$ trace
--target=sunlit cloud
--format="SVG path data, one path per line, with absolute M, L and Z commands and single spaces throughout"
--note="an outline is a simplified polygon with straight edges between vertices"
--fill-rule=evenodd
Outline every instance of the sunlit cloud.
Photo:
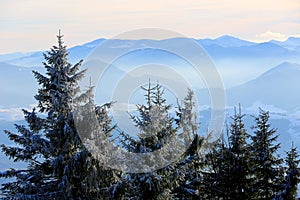
M 14 121 L 23 119 L 24 116 L 22 111 L 21 108 L 11 108 L 9 109 L 0 109 L 0 120 L 3 120 Z
M 38 106 L 36 104 L 32 104 L 28 106 L 30 107 L 29 108 L 19 107 L 6 108 L 0 107 L 0 120 L 13 121 L 21 120 L 24 119 L 24 114 L 22 110 L 23 109 L 27 109 L 25 110 L 31 111 L 34 107 Z
M 256 35 L 257 40 L 260 41 L 265 41 L 276 40 L 283 41 L 287 39 L 287 36 L 281 33 L 277 32 L 267 31 L 267 32 Z

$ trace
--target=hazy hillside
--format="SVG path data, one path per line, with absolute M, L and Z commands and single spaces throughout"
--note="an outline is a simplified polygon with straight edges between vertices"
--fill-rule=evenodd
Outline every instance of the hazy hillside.
M 261 104 L 272 105 L 279 108 L 292 112 L 300 108 L 300 77 L 300 64 L 285 62 L 267 71 L 257 78 L 239 86 L 231 88 L 227 92 L 227 98 L 228 104 L 232 105 L 236 105 L 240 103 L 244 106 L 251 106 L 255 102 L 260 102 Z
M 33 97 L 37 90 L 37 84 L 35 79 L 32 73 L 32 70 L 37 70 L 37 68 L 26 68 L 13 65 L 5 63 L 0 63 L 0 67 L 1 71 L 0 76 L 0 92 L 1 96 L 0 101 L 0 107 L 6 107 L 27 106 L 33 103 L 34 99 Z

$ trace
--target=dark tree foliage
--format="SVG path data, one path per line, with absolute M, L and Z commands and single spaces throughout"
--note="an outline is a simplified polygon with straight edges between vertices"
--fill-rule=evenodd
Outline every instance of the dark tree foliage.
M 203 172 L 204 177 L 203 182 L 204 182 L 203 195 L 208 198 L 235 199 L 246 199 L 249 195 L 248 191 L 250 186 L 248 178 L 249 174 L 249 158 L 247 140 L 248 134 L 245 129 L 243 119 L 244 115 L 241 114 L 241 108 L 237 114 L 236 109 L 234 115 L 231 117 L 232 121 L 227 131 L 227 138 L 224 138 L 224 133 L 222 138 L 219 139 L 213 147 L 210 153 L 207 154 L 205 158 L 206 167 Z
M 271 199 L 276 197 L 280 192 L 281 188 L 281 184 L 283 177 L 283 168 L 281 165 L 283 160 L 278 156 L 277 151 L 280 147 L 280 144 L 276 142 L 278 135 L 276 135 L 276 129 L 272 128 L 269 122 L 269 112 L 264 111 L 260 109 L 258 117 L 255 117 L 256 126 L 253 126 L 254 134 L 251 138 L 251 162 L 250 160 L 251 168 L 251 175 L 253 175 L 252 186 L 253 198 L 258 199 Z
M 250 168 L 249 163 L 250 155 L 249 151 L 249 147 L 247 143 L 247 138 L 249 138 L 249 135 L 245 129 L 245 126 L 243 120 L 244 115 L 241 113 L 241 109 L 239 106 L 239 110 L 237 113 L 236 108 L 233 116 L 231 117 L 232 121 L 230 124 L 229 137 L 229 150 L 231 154 L 231 163 L 230 167 L 231 175 L 231 179 L 229 184 L 231 192 L 231 199 L 245 199 L 251 196 L 251 187 L 249 179 Z
M 285 160 L 286 167 L 285 174 L 285 179 L 283 183 L 284 187 L 284 189 L 281 195 L 280 194 L 281 199 L 296 199 L 297 197 L 297 187 L 300 180 L 300 172 L 299 165 L 300 161 L 298 152 L 296 148 L 293 144 L 291 148 L 287 153 Z
M 201 172 L 204 174 L 204 179 L 203 181 L 205 186 L 204 191 L 205 198 L 210 199 L 216 198 L 217 199 L 230 199 L 234 191 L 232 183 L 233 176 L 232 165 L 233 156 L 228 146 L 223 138 L 217 141 L 214 148 L 212 148 L 211 152 L 207 154 L 205 158 L 206 166 L 205 171 Z

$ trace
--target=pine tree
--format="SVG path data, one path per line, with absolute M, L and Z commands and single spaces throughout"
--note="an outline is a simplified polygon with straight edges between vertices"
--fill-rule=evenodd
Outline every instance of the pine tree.
M 85 148 L 78 134 L 74 123 L 72 107 L 74 101 L 79 101 L 83 103 L 88 100 L 91 93 L 91 88 L 85 93 L 81 94 L 78 86 L 78 82 L 84 75 L 85 71 L 78 71 L 82 61 L 74 65 L 70 64 L 67 59 L 68 53 L 62 39 L 63 35 L 58 35 L 58 46 L 54 46 L 44 56 L 46 61 L 43 63 L 47 73 L 44 75 L 36 71 L 33 72 L 40 86 L 36 96 L 38 112 L 34 108 L 32 112 L 24 110 L 25 119 L 28 125 L 16 125 L 17 133 L 13 133 L 9 131 L 5 131 L 9 138 L 17 144 L 17 146 L 10 146 L 2 145 L 2 149 L 4 153 L 16 162 L 23 161 L 28 164 L 22 170 L 10 169 L 0 174 L 1 177 L 14 177 L 15 181 L 4 184 L 2 188 L 3 193 L 13 199 L 84 199 L 99 196 L 99 185 L 98 174 L 102 172 L 98 163 Z
M 176 121 L 178 128 L 177 127 L 178 137 L 184 141 L 184 143 L 188 148 L 179 161 L 175 165 L 175 169 L 173 172 L 174 176 L 179 177 L 173 181 L 176 183 L 172 192 L 176 198 L 183 199 L 195 199 L 200 198 L 200 193 L 202 186 L 202 176 L 201 171 L 203 167 L 203 161 L 200 152 L 204 139 L 198 134 L 199 124 L 197 117 L 197 113 L 195 109 L 194 95 L 193 91 L 189 89 L 187 94 L 181 105 L 178 105 L 177 117 Z
M 135 152 L 141 153 L 148 152 L 152 152 L 159 149 L 163 147 L 168 138 L 172 137 L 175 133 L 177 131 L 173 128 L 174 118 L 169 116 L 169 112 L 172 106 L 166 104 L 166 99 L 162 97 L 164 92 L 162 86 L 157 83 L 152 89 L 150 82 L 148 88 L 141 87 L 146 92 L 146 96 L 145 94 L 147 105 L 138 105 L 137 108 L 141 117 L 134 116 L 130 116 L 136 125 L 141 131 L 138 136 L 139 138 L 139 143 L 136 148 Z
M 233 177 L 232 164 L 233 156 L 227 143 L 223 135 L 220 139 L 216 141 L 215 146 L 213 146 L 211 150 L 205 157 L 206 168 L 202 172 L 204 177 L 203 179 L 203 183 L 205 186 L 203 190 L 204 199 L 231 199 L 233 192 L 234 192 L 233 188 Z
M 243 119 L 244 115 L 240 113 L 242 112 L 240 108 L 238 114 L 235 109 L 234 115 L 231 117 L 232 121 L 229 128 L 226 129 L 227 133 L 222 135 L 222 136 L 213 147 L 210 153 L 206 155 L 205 161 L 207 165 L 206 171 L 203 171 L 205 184 L 204 189 L 205 193 L 203 194 L 210 198 L 231 199 L 251 199 L 249 191 L 248 193 L 249 183 L 248 177 L 249 171 L 249 163 L 248 165 L 249 158 L 247 140 L 248 134 L 245 129 Z
M 230 168 L 231 174 L 230 180 L 228 180 L 232 183 L 228 185 L 231 192 L 231 199 L 250 199 L 251 195 L 251 191 L 249 191 L 250 186 L 249 173 L 250 169 L 249 162 L 249 149 L 247 143 L 247 139 L 249 136 L 245 128 L 243 120 L 244 115 L 241 112 L 240 106 L 238 114 L 235 109 L 234 115 L 231 117 L 232 121 L 230 124 L 230 128 L 229 133 L 230 131 L 229 142 L 229 150 L 231 154 Z
M 166 104 L 166 100 L 163 96 L 164 92 L 162 86 L 158 83 L 152 87 L 149 81 L 148 88 L 142 87 L 140 88 L 146 92 L 145 96 L 146 104 L 140 104 L 136 106 L 140 116 L 135 116 L 131 115 L 131 118 L 140 131 L 138 135 L 138 140 L 133 139 L 132 137 L 124 133 L 121 133 L 124 139 L 122 142 L 124 147 L 130 152 L 139 153 L 146 153 L 155 151 L 161 149 L 170 139 L 175 137 L 176 129 L 172 126 L 175 122 L 174 118 L 169 115 L 171 105 Z M 170 169 L 165 168 L 153 172 L 136 174 L 130 173 L 125 174 L 122 184 L 119 185 L 118 191 L 123 190 L 123 194 L 118 194 L 124 196 L 125 191 L 131 198 L 142 199 L 155 199 L 160 198 L 161 195 L 169 193 L 167 189 L 171 187 L 169 181 L 165 177 L 169 170 Z M 157 160 L 149 159 L 148 165 L 159 166 L 163 160 Z M 127 191 L 124 187 L 126 185 L 131 188 L 131 191 Z M 130 179 L 130 182 L 126 181 Z
M 254 199 L 270 199 L 274 198 L 279 194 L 280 190 L 280 184 L 282 181 L 283 176 L 282 163 L 282 159 L 277 155 L 277 151 L 280 147 L 280 143 L 275 143 L 279 135 L 275 135 L 277 129 L 271 128 L 269 121 L 269 112 L 264 111 L 260 108 L 259 116 L 255 118 L 256 125 L 253 127 L 254 131 L 254 135 L 250 137 L 252 141 L 251 148 L 251 173 L 254 177 L 253 189 Z
M 297 188 L 298 184 L 300 181 L 300 172 L 299 165 L 300 161 L 298 152 L 296 146 L 295 148 L 293 144 L 291 148 L 287 153 L 286 160 L 285 158 L 286 166 L 287 166 L 286 169 L 285 174 L 286 172 L 284 183 L 284 189 L 281 195 L 282 199 L 296 199 L 297 195 Z

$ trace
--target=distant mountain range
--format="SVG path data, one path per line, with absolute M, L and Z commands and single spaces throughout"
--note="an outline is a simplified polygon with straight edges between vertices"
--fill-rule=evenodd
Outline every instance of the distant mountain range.
M 227 105 L 236 105 L 240 103 L 246 106 L 250 106 L 255 102 L 270 105 L 291 111 L 300 108 L 300 67 L 298 63 L 300 63 L 300 38 L 296 38 L 292 37 L 283 42 L 273 40 L 263 43 L 256 43 L 243 40 L 230 36 L 222 36 L 215 39 L 202 39 L 196 40 L 208 53 L 216 65 L 225 84 L 227 97 Z M 5 107 L 24 106 L 34 103 L 33 96 L 38 88 L 31 72 L 33 70 L 44 71 L 41 67 L 43 59 L 42 52 L 30 52 L 28 53 L 17 53 L 0 55 L 0 92 L 1 94 L 0 105 Z M 124 62 L 133 65 L 138 65 L 144 62 L 170 62 L 175 65 L 177 64 L 184 69 L 184 65 L 168 54 L 162 53 L 155 49 L 151 49 L 146 51 L 140 51 L 125 58 Z M 78 46 L 69 48 L 69 61 L 74 62 L 84 59 L 100 44 L 106 39 L 98 39 Z M 114 47 L 123 44 L 131 45 L 132 41 L 128 40 L 113 40 Z M 145 46 L 156 41 L 150 40 L 139 40 L 138 42 Z M 120 76 L 122 73 L 121 69 L 114 69 L 111 74 Z M 168 42 L 177 43 L 181 38 L 172 38 Z
M 291 49 L 296 49 L 300 50 L 299 49 L 300 38 L 293 37 L 289 37 L 287 40 L 282 42 L 282 41 L 271 40 L 270 43 L 273 43 L 286 48 Z
M 215 39 L 203 39 L 197 40 L 200 44 L 204 46 L 217 45 L 223 47 L 233 47 L 250 46 L 257 44 L 253 42 L 251 42 L 237 38 L 231 36 L 225 35 L 220 37 L 219 37 Z
M 269 70 L 273 66 L 278 65 L 283 62 L 300 63 L 300 38 L 296 38 L 292 37 L 283 42 L 271 40 L 271 41 L 263 43 L 256 43 L 225 35 L 215 39 L 193 39 L 203 47 L 207 52 L 217 67 L 223 79 L 226 88 L 233 87 L 255 78 L 265 71 Z M 28 53 L 17 53 L 0 55 L 0 62 L 23 67 L 39 67 L 42 65 L 43 57 L 43 52 L 30 52 Z M 104 39 L 98 39 L 93 41 L 80 45 L 69 48 L 69 60 L 73 63 L 78 62 L 79 60 L 87 58 L 91 51 L 95 49 L 100 44 L 106 40 Z M 115 46 L 116 46 L 126 43 L 130 44 L 130 40 L 114 40 Z M 145 46 L 149 43 L 154 42 L 151 40 L 140 40 L 139 42 Z M 181 38 L 172 38 L 172 42 L 176 43 Z M 140 60 L 144 58 L 142 54 L 137 58 L 132 58 L 132 60 L 138 59 Z
M 207 49 L 212 49 L 217 46 L 225 48 L 244 47 L 249 47 L 244 49 L 251 49 L 258 47 L 266 47 L 264 48 L 272 47 L 277 49 L 283 51 L 283 49 L 294 51 L 294 50 L 298 51 L 300 47 L 300 38 L 292 37 L 289 38 L 285 41 L 270 40 L 269 42 L 258 43 L 252 42 L 227 35 L 226 35 L 213 39 L 193 39 L 205 48 L 211 47 Z M 77 58 L 84 59 L 93 49 L 107 39 L 101 38 L 81 45 L 79 45 L 69 48 L 70 56 L 70 60 Z M 27 52 L 19 53 L 21 52 L 6 54 L 0 54 L 0 62 L 5 62 L 9 63 L 13 62 L 17 62 L 17 60 L 25 60 L 31 57 L 38 57 L 42 58 L 42 54 L 41 50 L 36 52 Z M 152 40 L 141 40 L 146 43 Z M 40 65 L 40 63 L 32 63 L 35 64 Z M 123 39 L 118 41 L 124 41 Z M 269 53 L 268 51 L 263 53 Z M 212 51 L 208 53 L 213 53 Z M 267 45 L 270 44 L 270 46 Z

